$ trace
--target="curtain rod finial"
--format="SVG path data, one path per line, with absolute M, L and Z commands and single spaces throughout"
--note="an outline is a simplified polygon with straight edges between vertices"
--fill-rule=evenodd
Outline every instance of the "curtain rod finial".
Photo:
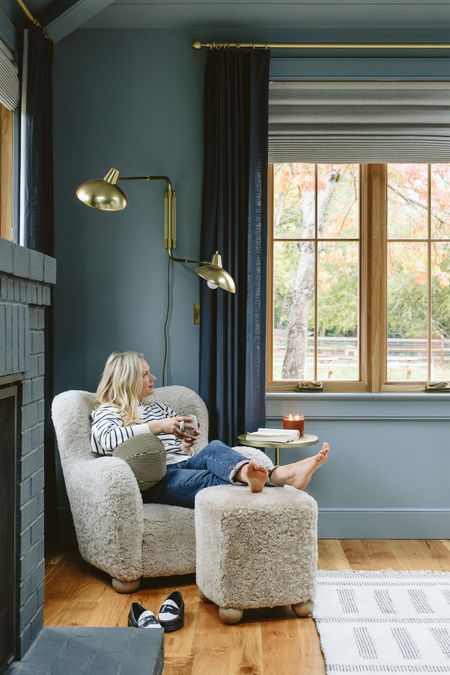
M 200 40 L 196 39 L 197 40 L 193 40 L 192 44 L 192 48 L 196 50 L 200 50 L 202 47 L 202 43 Z

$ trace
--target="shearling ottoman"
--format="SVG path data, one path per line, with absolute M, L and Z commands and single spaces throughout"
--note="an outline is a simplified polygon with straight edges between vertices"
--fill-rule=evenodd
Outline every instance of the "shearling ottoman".
M 196 580 L 200 596 L 206 601 L 211 601 L 219 606 L 219 615 L 222 622 L 231 624 L 240 622 L 245 608 L 269 607 L 291 605 L 296 615 L 305 616 L 311 614 L 315 593 L 317 558 L 317 502 L 307 493 L 290 488 L 267 487 L 260 493 L 251 493 L 247 487 L 226 485 L 203 489 L 197 494 L 195 502 L 196 556 Z

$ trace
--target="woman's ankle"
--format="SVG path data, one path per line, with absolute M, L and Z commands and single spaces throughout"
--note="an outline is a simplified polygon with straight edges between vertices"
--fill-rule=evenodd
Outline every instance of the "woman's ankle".
M 251 461 L 247 459 L 234 468 L 230 476 L 230 482 L 234 483 L 239 482 L 243 484 L 247 484 L 247 482 L 242 476 L 242 471 L 246 468 Z M 246 472 L 244 471 L 244 477 Z
M 268 479 L 270 484 L 274 486 L 281 486 L 281 484 L 278 479 L 277 481 L 277 476 L 279 473 L 278 468 L 279 470 L 279 465 L 275 465 L 270 471 L 269 469 L 269 474 Z

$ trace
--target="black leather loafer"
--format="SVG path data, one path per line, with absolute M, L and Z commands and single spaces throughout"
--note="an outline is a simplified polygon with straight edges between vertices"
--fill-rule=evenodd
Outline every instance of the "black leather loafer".
M 158 619 L 165 632 L 175 631 L 181 628 L 184 623 L 184 603 L 182 595 L 179 591 L 175 591 L 166 598 L 160 608 L 158 615 Z
M 128 626 L 140 628 L 159 628 L 161 625 L 152 612 L 136 602 L 133 602 L 130 609 L 128 617 Z

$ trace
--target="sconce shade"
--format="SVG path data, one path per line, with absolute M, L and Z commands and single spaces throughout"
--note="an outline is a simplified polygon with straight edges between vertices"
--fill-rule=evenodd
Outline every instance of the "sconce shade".
M 117 182 L 119 178 L 119 170 L 111 168 L 103 179 L 95 179 L 89 180 L 81 184 L 76 190 L 76 194 L 80 201 L 89 206 L 100 210 L 109 211 L 118 211 L 124 209 L 127 205 L 127 200 L 123 191 L 118 187 Z
M 216 251 L 212 257 L 211 262 L 200 266 L 201 267 L 196 268 L 196 272 L 199 276 L 207 281 L 210 288 L 218 287 L 231 293 L 235 293 L 235 284 L 233 279 L 229 273 L 222 267 L 222 262 L 221 255 Z

